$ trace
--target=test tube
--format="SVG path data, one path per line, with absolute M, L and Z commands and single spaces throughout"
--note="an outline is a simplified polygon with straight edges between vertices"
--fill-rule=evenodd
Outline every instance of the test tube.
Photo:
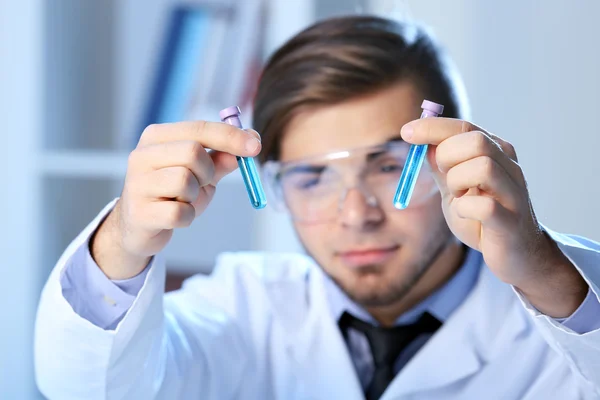
M 428 145 L 411 145 L 409 151 L 407 159 L 403 169 L 393 201 L 394 207 L 398 209 L 404 209 L 408 207 L 412 195 L 418 178 L 419 173 L 427 153 Z M 420 118 L 436 117 L 442 114 L 444 106 L 424 99 L 422 106 L 423 111 Z
M 236 156 L 239 168 L 252 206 L 256 209 L 261 209 L 265 207 L 267 203 L 263 187 L 253 158 Z M 243 129 L 239 116 L 242 114 L 238 106 L 232 106 L 220 111 L 219 116 L 222 122 L 232 125 L 238 128 Z

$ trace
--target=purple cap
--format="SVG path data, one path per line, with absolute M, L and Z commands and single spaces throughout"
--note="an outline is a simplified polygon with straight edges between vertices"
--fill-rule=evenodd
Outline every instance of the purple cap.
M 223 121 L 230 117 L 237 116 L 241 115 L 241 111 L 239 107 L 237 106 L 231 106 L 229 107 L 224 109 L 219 112 L 219 116 L 221 120 L 222 121 Z
M 444 107 L 443 105 L 439 104 L 426 100 L 424 100 L 422 104 L 421 108 L 425 110 L 435 114 L 440 115 L 443 113 Z

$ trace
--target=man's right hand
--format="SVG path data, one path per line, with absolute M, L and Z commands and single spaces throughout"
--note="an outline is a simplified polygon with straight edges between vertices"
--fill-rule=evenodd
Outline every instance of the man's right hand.
M 261 150 L 260 136 L 253 130 L 246 131 L 223 123 L 197 121 L 152 125 L 145 129 L 136 148 L 129 157 L 127 174 L 122 195 L 115 207 L 98 229 L 90 243 L 90 250 L 94 259 L 106 275 L 113 280 L 127 279 L 136 276 L 145 268 L 151 257 L 163 249 L 171 238 L 174 228 L 187 227 L 206 209 L 214 194 L 216 185 L 220 179 L 237 168 L 236 156 L 252 157 L 257 155 Z

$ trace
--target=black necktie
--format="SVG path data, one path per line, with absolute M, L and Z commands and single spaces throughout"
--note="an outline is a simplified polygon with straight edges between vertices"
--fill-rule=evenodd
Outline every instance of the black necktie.
M 347 329 L 351 328 L 363 333 L 367 338 L 372 354 L 375 368 L 373 378 L 367 388 L 366 395 L 367 400 L 375 400 L 379 399 L 389 384 L 395 378 L 394 365 L 396 360 L 400 354 L 415 338 L 421 334 L 434 332 L 442 325 L 439 321 L 429 313 L 424 313 L 416 323 L 409 325 L 400 326 L 389 328 L 377 327 L 358 319 L 345 311 L 339 322 L 340 327 L 345 336 L 347 333 Z

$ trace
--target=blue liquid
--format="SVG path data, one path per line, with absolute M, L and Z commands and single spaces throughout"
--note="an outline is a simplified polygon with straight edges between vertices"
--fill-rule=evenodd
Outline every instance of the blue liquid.
M 408 207 L 413 192 L 419 175 L 420 170 L 427 154 L 428 145 L 411 145 L 407 159 L 401 175 L 396 193 L 393 202 L 395 208 L 400 209 L 404 209 Z
M 237 158 L 239 168 L 252 206 L 256 209 L 261 209 L 265 207 L 267 203 L 265 193 L 253 158 L 245 157 L 238 157 Z

